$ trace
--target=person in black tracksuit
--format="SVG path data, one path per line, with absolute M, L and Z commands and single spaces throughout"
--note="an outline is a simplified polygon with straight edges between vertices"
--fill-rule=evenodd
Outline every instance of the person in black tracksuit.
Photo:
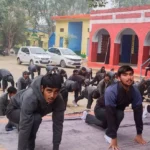
M 93 79 L 93 73 L 92 68 L 85 67 L 86 69 L 87 74 L 87 78 L 90 80 L 91 79 Z
M 93 85 L 97 86 L 100 81 L 104 78 L 105 74 L 106 73 L 97 73 L 93 79 L 94 80 L 90 81 L 90 84 Z
M 147 92 L 146 92 L 148 88 L 147 83 L 147 81 L 143 79 L 144 80 L 142 80 L 138 83 L 134 84 L 135 88 L 136 86 L 140 92 L 141 96 L 142 96 L 142 100 L 146 99 L 145 98 L 144 96 L 148 95 L 147 94 Z
M 147 74 L 150 69 L 150 61 L 147 66 L 146 68 L 145 66 L 145 76 L 147 76 Z
M 62 81 L 62 85 L 65 81 L 66 79 L 67 81 L 68 76 L 67 78 L 67 74 L 65 70 L 63 69 L 58 69 L 57 74 L 60 75 Z M 64 79 L 65 79 L 65 80 L 64 81 Z
M 129 66 L 123 66 L 119 68 L 118 72 L 118 76 L 120 80 L 121 81 L 108 87 L 105 92 L 105 95 L 99 98 L 95 107 L 95 117 L 89 114 L 84 117 L 86 122 L 90 124 L 95 124 L 105 129 L 107 129 L 106 132 L 105 139 L 110 143 L 110 147 L 114 150 L 118 150 L 117 139 L 117 131 L 122 120 L 123 120 L 124 116 L 124 111 L 126 107 L 130 104 L 132 104 L 132 105 L 137 132 L 137 136 L 135 138 L 136 141 L 141 144 L 147 143 L 143 140 L 142 135 L 143 127 L 142 114 L 143 110 L 142 105 L 142 99 L 141 95 L 139 91 L 136 87 L 132 85 L 133 83 L 133 76 L 134 72 L 132 68 Z
M 97 87 L 98 93 L 99 91 L 100 96 L 104 95 L 106 88 L 111 85 L 111 77 L 107 74 L 105 74 L 104 79 L 102 79 L 99 83 Z
M 78 92 L 78 88 L 79 88 L 78 82 L 77 82 L 70 80 L 66 80 L 61 89 L 60 92 L 64 100 L 66 108 L 67 106 L 68 98 L 68 94 L 69 92 L 73 92 L 74 90 L 75 93 Z
M 106 74 L 106 71 L 104 66 L 102 66 L 101 69 L 96 72 L 96 75 L 98 73 L 102 73 Z
M 91 82 L 90 83 L 90 84 L 95 85 L 97 86 L 99 82 L 103 79 L 106 73 L 105 68 L 106 67 L 102 67 L 101 69 L 97 71 L 95 76 Z M 96 82 L 96 83 L 95 84 L 95 82 Z
M 38 77 L 41 73 L 41 67 L 34 64 L 30 64 L 28 67 L 29 72 L 31 75 L 31 79 L 34 79 L 34 72 L 38 72 Z
M 15 95 L 15 96 L 11 98 L 11 101 L 7 107 L 6 114 L 8 119 L 13 122 L 17 124 L 19 124 L 19 131 L 18 146 L 18 150 L 34 150 L 35 148 L 35 144 L 36 134 L 42 121 L 42 117 L 52 112 L 53 128 L 53 150 L 59 150 L 59 146 L 61 141 L 63 129 L 64 114 L 65 108 L 64 100 L 59 92 L 61 88 L 61 80 L 59 75 L 55 74 L 47 74 L 49 75 L 42 76 L 38 76 L 38 77 L 34 79 L 32 83 L 28 89 L 22 90 Z
M 80 93 L 81 96 L 82 85 L 86 84 L 85 83 L 85 77 L 77 74 L 78 73 L 76 73 L 72 75 L 67 79 L 70 80 L 77 82 L 79 87 L 78 89 L 78 93 L 76 90 L 75 96 L 75 100 L 77 98 Z
M 97 92 L 97 87 L 93 86 L 86 86 L 84 90 L 82 92 L 80 96 L 75 99 L 75 101 L 76 105 L 78 101 L 84 98 L 86 98 L 88 101 L 86 108 L 89 109 L 91 109 L 91 106 L 93 102 L 93 99 L 97 99 L 100 95 L 98 91 Z
M 54 66 L 47 65 L 46 68 L 46 72 L 49 73 L 58 73 L 58 67 Z
M 7 93 L 6 93 L 1 96 L 0 97 L 0 116 L 5 116 L 6 115 L 6 111 L 7 107 L 11 100 L 11 97 L 15 95 L 17 93 L 17 89 L 14 87 L 11 86 L 7 89 Z M 9 120 L 6 126 L 5 125 L 5 130 L 8 131 L 12 131 L 14 126 L 16 126 L 10 121 Z
M 78 71 L 78 75 L 82 76 L 86 79 L 89 79 L 90 78 L 90 74 L 85 67 L 83 67 Z
M 5 92 L 6 89 L 8 85 L 8 81 L 9 82 L 12 84 L 10 85 L 14 87 L 14 79 L 12 75 L 8 70 L 4 69 L 0 69 L 0 83 L 2 79 L 3 92 Z
M 22 77 L 19 78 L 16 85 L 17 85 L 17 89 L 18 93 L 19 91 L 27 88 L 28 86 L 29 88 L 29 84 L 30 85 L 32 81 L 29 77 L 29 72 L 25 71 L 24 70 Z

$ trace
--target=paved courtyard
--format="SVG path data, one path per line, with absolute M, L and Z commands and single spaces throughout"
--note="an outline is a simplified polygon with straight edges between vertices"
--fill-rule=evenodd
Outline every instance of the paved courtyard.
M 86 124 L 81 120 L 79 119 L 82 114 L 81 113 L 86 107 L 87 100 L 85 99 L 80 101 L 79 103 L 79 107 L 74 107 L 72 103 L 73 97 L 74 97 L 73 93 L 69 93 L 69 98 L 68 105 L 65 117 L 63 137 L 62 138 L 62 143 L 60 147 L 60 150 L 103 150 L 108 149 L 108 145 L 105 141 L 103 137 L 105 132 L 101 129 L 97 127 Z M 131 107 L 127 108 L 125 117 L 118 132 L 118 142 L 121 149 L 122 150 L 150 150 L 150 116 L 146 119 L 144 121 L 144 130 L 143 137 L 149 142 L 145 145 L 143 146 L 136 144 L 138 143 L 133 142 L 133 140 L 136 134 L 136 132 L 134 124 L 133 114 L 130 108 Z M 52 116 L 48 115 L 47 116 L 43 118 L 43 121 L 38 132 L 36 142 L 36 149 L 34 150 L 52 150 L 52 124 L 51 117 Z M 18 134 L 17 130 L 15 130 L 10 132 L 6 132 L 5 130 L 5 126 L 7 122 L 8 121 L 6 117 L 0 117 L 0 150 L 17 150 L 17 144 Z M 5 68 L 9 70 L 13 74 L 15 81 L 21 76 L 23 71 L 27 70 L 27 66 L 26 64 L 22 65 L 18 65 L 16 62 L 16 57 L 0 57 L 0 68 Z M 68 75 L 71 75 L 73 69 L 69 68 L 65 69 L 67 70 Z M 44 68 L 42 68 L 42 74 L 46 73 Z M 92 106 L 92 110 L 93 110 L 95 103 L 95 101 Z M 2 93 L 1 90 L 0 93 Z

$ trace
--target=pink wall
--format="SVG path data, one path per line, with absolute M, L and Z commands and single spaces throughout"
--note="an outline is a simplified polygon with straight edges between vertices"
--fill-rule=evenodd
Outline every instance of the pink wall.
M 133 24 L 127 23 L 129 24 L 125 23 L 127 24 L 96 24 L 92 25 L 92 30 L 90 34 L 91 48 L 90 47 L 91 53 L 88 64 L 91 67 L 99 67 L 104 65 L 96 62 L 97 48 L 98 44 L 96 43 L 92 43 L 92 38 L 96 32 L 97 31 L 101 29 L 105 29 L 109 32 L 111 40 L 110 55 L 109 65 L 105 65 L 106 69 L 107 68 L 115 67 L 118 68 L 119 58 L 120 44 L 116 44 L 115 42 L 115 38 L 116 40 L 118 34 L 124 29 L 129 28 L 133 29 L 136 33 L 139 39 L 139 45 L 138 62 L 136 69 L 135 67 L 135 72 L 138 73 L 140 73 L 140 67 L 143 62 L 148 58 L 148 48 L 146 47 L 144 47 L 144 41 L 148 32 L 150 31 L 150 23 L 131 23 Z

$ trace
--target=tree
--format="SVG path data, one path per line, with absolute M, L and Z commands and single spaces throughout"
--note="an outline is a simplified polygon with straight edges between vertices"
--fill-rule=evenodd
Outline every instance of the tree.
M 84 14 L 89 13 L 91 9 L 88 7 L 87 0 L 36 0 L 36 4 L 34 0 L 25 0 L 27 1 L 23 2 L 27 4 L 25 5 L 27 10 L 32 10 L 32 13 L 31 12 L 29 13 L 34 15 L 31 17 L 37 18 L 34 20 L 36 25 L 35 27 L 37 28 L 40 27 L 39 20 L 42 20 L 48 25 L 43 28 L 50 34 L 52 31 L 52 29 L 54 25 L 53 19 L 52 21 L 51 18 L 53 16 L 62 16 L 66 15 L 81 14 L 81 13 Z
M 113 3 L 115 7 L 123 7 L 136 6 L 145 5 L 150 4 L 150 0 L 112 0 L 112 4 Z
M 12 47 L 13 48 L 15 44 L 20 44 L 25 41 L 25 33 L 26 19 L 24 12 L 21 8 L 16 7 L 17 5 L 15 4 L 15 8 L 13 4 L 9 5 L 5 8 L 6 10 L 3 21 L 1 23 L 1 36 L 2 34 L 1 40 L 3 47 L 8 53 Z
M 106 7 L 104 6 L 108 3 L 107 0 L 87 0 L 88 4 L 90 8 L 93 7 L 91 8 L 102 7 Z

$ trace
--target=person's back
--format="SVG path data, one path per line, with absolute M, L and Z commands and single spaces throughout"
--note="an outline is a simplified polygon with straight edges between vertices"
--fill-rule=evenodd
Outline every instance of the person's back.
M 8 97 L 8 93 L 4 93 L 6 94 L 2 94 L 0 97 L 0 116 L 4 116 L 6 111 L 7 106 L 9 102 Z
M 88 100 L 89 96 L 91 96 L 93 92 L 93 91 L 97 89 L 97 87 L 95 86 L 87 86 L 86 88 L 85 86 L 84 93 L 85 91 L 84 95 L 85 93 L 85 98 L 87 98 Z
M 86 78 L 80 75 L 72 75 L 67 79 L 74 81 L 79 82 L 77 83 L 83 84 L 85 79 Z
M 78 88 L 78 83 L 74 81 L 70 80 L 66 80 L 64 84 L 65 88 L 69 91 L 67 92 L 73 92 L 73 90 Z
M 0 69 L 0 77 L 5 77 L 11 75 L 11 74 L 8 70 L 4 69 Z
M 31 64 L 28 66 L 28 70 L 31 71 L 36 72 L 37 70 L 37 66 L 33 64 Z

